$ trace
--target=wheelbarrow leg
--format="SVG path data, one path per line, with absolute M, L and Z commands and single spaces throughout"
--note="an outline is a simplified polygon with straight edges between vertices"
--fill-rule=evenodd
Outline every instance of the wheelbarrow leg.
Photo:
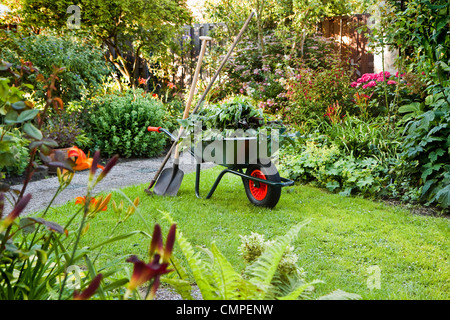
M 215 181 L 211 189 L 205 199 L 208 199 L 212 196 L 224 175 L 229 172 L 233 173 L 234 172 L 228 169 L 224 169 L 219 175 Z M 196 166 L 196 174 L 195 191 L 197 198 L 201 198 L 199 190 L 200 181 L 200 177 L 201 165 L 199 162 Z

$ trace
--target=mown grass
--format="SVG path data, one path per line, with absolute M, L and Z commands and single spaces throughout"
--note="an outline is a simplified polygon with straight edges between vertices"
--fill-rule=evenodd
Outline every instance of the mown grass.
M 132 186 L 112 193 L 116 202 L 125 199 L 124 194 L 131 200 L 138 196 L 141 200 L 139 211 L 117 229 L 115 236 L 135 230 L 142 230 L 150 234 L 156 222 L 163 227 L 164 237 L 168 230 L 169 225 L 162 212 L 167 212 L 178 223 L 178 228 L 193 245 L 209 247 L 213 241 L 237 270 L 243 270 L 244 264 L 237 250 L 240 243 L 240 235 L 248 235 L 252 232 L 263 234 L 267 240 L 285 233 L 293 224 L 308 219 L 313 219 L 300 233 L 295 244 L 295 252 L 299 257 L 298 263 L 307 273 L 307 280 L 321 279 L 326 283 L 317 285 L 312 297 L 318 297 L 337 289 L 359 294 L 365 299 L 450 299 L 450 278 L 449 251 L 450 221 L 442 217 L 429 217 L 412 214 L 404 209 L 360 198 L 336 195 L 313 187 L 301 185 L 283 189 L 281 200 L 273 210 L 255 207 L 247 200 L 240 177 L 226 174 L 211 200 L 197 199 L 194 192 L 194 174 L 186 174 L 177 197 L 148 196 L 143 190 L 147 185 Z M 146 235 L 136 235 L 119 242 L 115 242 L 102 250 L 100 260 L 102 265 L 110 264 L 131 269 L 131 265 L 124 262 L 127 256 L 134 253 L 145 260 L 150 240 Z M 82 239 L 80 246 L 91 246 L 106 239 L 116 223 L 117 217 L 109 206 L 108 211 L 100 213 L 90 224 L 90 229 Z M 62 223 L 77 210 L 73 201 L 56 209 L 47 216 L 48 220 Z M 205 196 L 219 172 L 220 167 L 202 171 L 201 193 Z M 375 267 L 380 269 L 380 289 L 370 289 L 368 283 L 370 267 Z M 181 256 L 176 246 L 174 254 Z M 75 227 L 70 233 L 75 234 Z

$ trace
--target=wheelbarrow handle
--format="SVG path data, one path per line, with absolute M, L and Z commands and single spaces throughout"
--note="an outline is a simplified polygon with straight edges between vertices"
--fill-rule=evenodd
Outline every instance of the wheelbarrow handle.
M 149 126 L 147 129 L 147 131 L 152 132 L 156 132 L 160 133 L 161 131 L 159 130 L 163 127 L 155 127 Z

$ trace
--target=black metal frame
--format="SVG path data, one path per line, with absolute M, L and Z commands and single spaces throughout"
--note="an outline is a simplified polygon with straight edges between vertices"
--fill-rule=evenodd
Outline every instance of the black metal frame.
M 290 186 L 294 185 L 294 181 L 281 177 L 281 182 L 270 181 L 263 179 L 247 175 L 243 172 L 242 168 L 227 168 L 222 170 L 215 181 L 212 187 L 207 195 L 205 199 L 209 199 L 213 195 L 223 176 L 227 173 L 231 173 L 252 181 L 267 184 L 273 186 L 278 186 L 283 187 Z M 199 189 L 200 183 L 200 179 L 201 163 L 197 163 L 196 168 L 196 172 L 195 191 L 197 198 L 201 198 Z

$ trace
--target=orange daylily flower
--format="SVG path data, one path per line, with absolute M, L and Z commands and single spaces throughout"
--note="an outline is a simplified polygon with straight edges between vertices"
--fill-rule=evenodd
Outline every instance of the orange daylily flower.
M 92 167 L 93 159 L 89 157 L 91 153 L 88 153 L 87 157 L 86 155 L 82 150 L 75 146 L 72 146 L 68 151 L 68 156 L 69 158 L 73 157 L 76 158 L 75 163 L 76 164 L 72 169 L 75 171 L 79 171 L 89 169 Z M 104 167 L 100 165 L 97 165 L 98 168 L 104 169 Z
M 92 218 L 95 217 L 96 214 L 101 211 L 106 211 L 107 209 L 107 204 L 108 204 L 112 196 L 110 192 L 106 197 L 100 196 L 99 199 L 91 198 L 90 201 L 88 208 L 88 212 L 87 215 Z M 76 197 L 75 200 L 76 198 L 75 204 L 79 204 L 84 205 L 86 204 L 86 199 L 85 195 L 80 197 Z

